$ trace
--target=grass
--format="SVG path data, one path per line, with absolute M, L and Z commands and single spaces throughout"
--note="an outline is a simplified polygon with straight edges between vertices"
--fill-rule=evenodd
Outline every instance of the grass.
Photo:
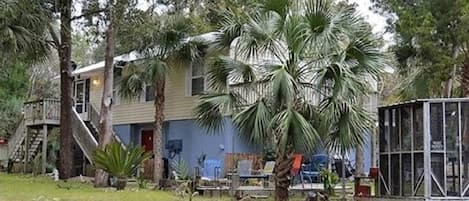
M 102 189 L 93 188 L 92 184 L 77 182 L 61 182 L 63 181 L 56 182 L 48 178 L 40 176 L 35 177 L 31 175 L 8 174 L 0 173 L 0 201 L 185 201 L 175 196 L 173 192 L 167 191 L 145 190 L 140 190 L 131 186 L 124 191 L 116 191 L 110 188 Z M 192 201 L 230 201 L 230 197 L 217 197 L 209 198 L 197 196 Z M 289 200 L 296 201 L 303 201 L 304 198 L 296 197 Z M 266 200 L 267 201 L 273 201 L 273 196 Z M 338 198 L 334 198 L 331 200 L 335 200 Z
M 125 191 L 116 192 L 108 189 L 94 189 L 91 184 L 87 184 L 76 182 L 56 182 L 44 177 L 34 177 L 30 175 L 8 175 L 0 172 L 0 201 L 67 201 L 140 201 L 144 200 L 167 201 L 180 201 L 172 192 L 147 190 L 138 190 L 131 188 Z M 199 197 L 194 200 L 197 201 L 216 201 L 221 200 L 208 199 Z M 220 199 L 225 201 L 230 199 Z

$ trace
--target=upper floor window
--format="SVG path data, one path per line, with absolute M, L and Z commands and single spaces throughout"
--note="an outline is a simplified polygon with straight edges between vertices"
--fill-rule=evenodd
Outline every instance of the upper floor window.
M 154 101 L 155 99 L 155 87 L 154 89 L 153 85 L 146 85 L 145 88 L 145 100 L 146 102 L 150 101 Z
M 200 95 L 201 93 L 205 91 L 205 85 L 206 87 L 205 80 L 205 70 L 204 65 L 198 64 L 192 64 L 191 67 L 190 85 L 190 89 L 191 89 L 190 93 L 192 96 L 196 95 Z

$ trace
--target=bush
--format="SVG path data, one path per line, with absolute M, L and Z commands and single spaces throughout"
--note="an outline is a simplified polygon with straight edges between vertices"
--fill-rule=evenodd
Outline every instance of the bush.
M 322 169 L 320 172 L 321 179 L 323 182 L 324 188 L 329 195 L 333 195 L 334 193 L 334 188 L 339 181 L 339 176 L 335 173 L 328 169 Z
M 117 189 L 121 190 L 125 188 L 128 177 L 134 175 L 142 163 L 144 161 L 150 158 L 150 153 L 144 151 L 144 149 L 140 147 L 131 146 L 126 148 L 126 149 L 122 147 L 120 143 L 116 142 L 110 144 L 106 146 L 104 150 L 99 149 L 94 152 L 93 156 L 93 160 L 97 168 L 99 168 L 107 172 L 111 176 L 117 177 Z

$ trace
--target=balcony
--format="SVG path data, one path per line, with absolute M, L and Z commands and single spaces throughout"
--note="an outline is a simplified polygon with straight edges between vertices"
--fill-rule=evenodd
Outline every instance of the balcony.
M 43 124 L 50 125 L 59 125 L 60 119 L 60 101 L 55 99 L 44 99 L 42 100 L 32 101 L 24 103 L 24 122 L 26 126 L 45 125 Z

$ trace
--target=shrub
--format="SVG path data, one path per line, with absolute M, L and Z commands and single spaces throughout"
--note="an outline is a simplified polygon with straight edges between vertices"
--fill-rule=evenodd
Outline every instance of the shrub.
M 129 177 L 136 173 L 142 162 L 146 160 L 150 157 L 150 153 L 144 151 L 144 149 L 140 147 L 131 146 L 126 148 L 122 147 L 120 143 L 116 142 L 110 144 L 106 146 L 104 150 L 99 149 L 94 152 L 93 156 L 93 160 L 97 168 L 103 169 L 105 171 L 111 176 L 117 177 L 117 189 L 120 190 L 124 189 L 126 185 L 127 179 Z
M 323 182 L 324 188 L 329 195 L 333 195 L 334 193 L 334 188 L 339 181 L 339 176 L 335 173 L 328 169 L 322 169 L 320 172 L 321 179 Z

